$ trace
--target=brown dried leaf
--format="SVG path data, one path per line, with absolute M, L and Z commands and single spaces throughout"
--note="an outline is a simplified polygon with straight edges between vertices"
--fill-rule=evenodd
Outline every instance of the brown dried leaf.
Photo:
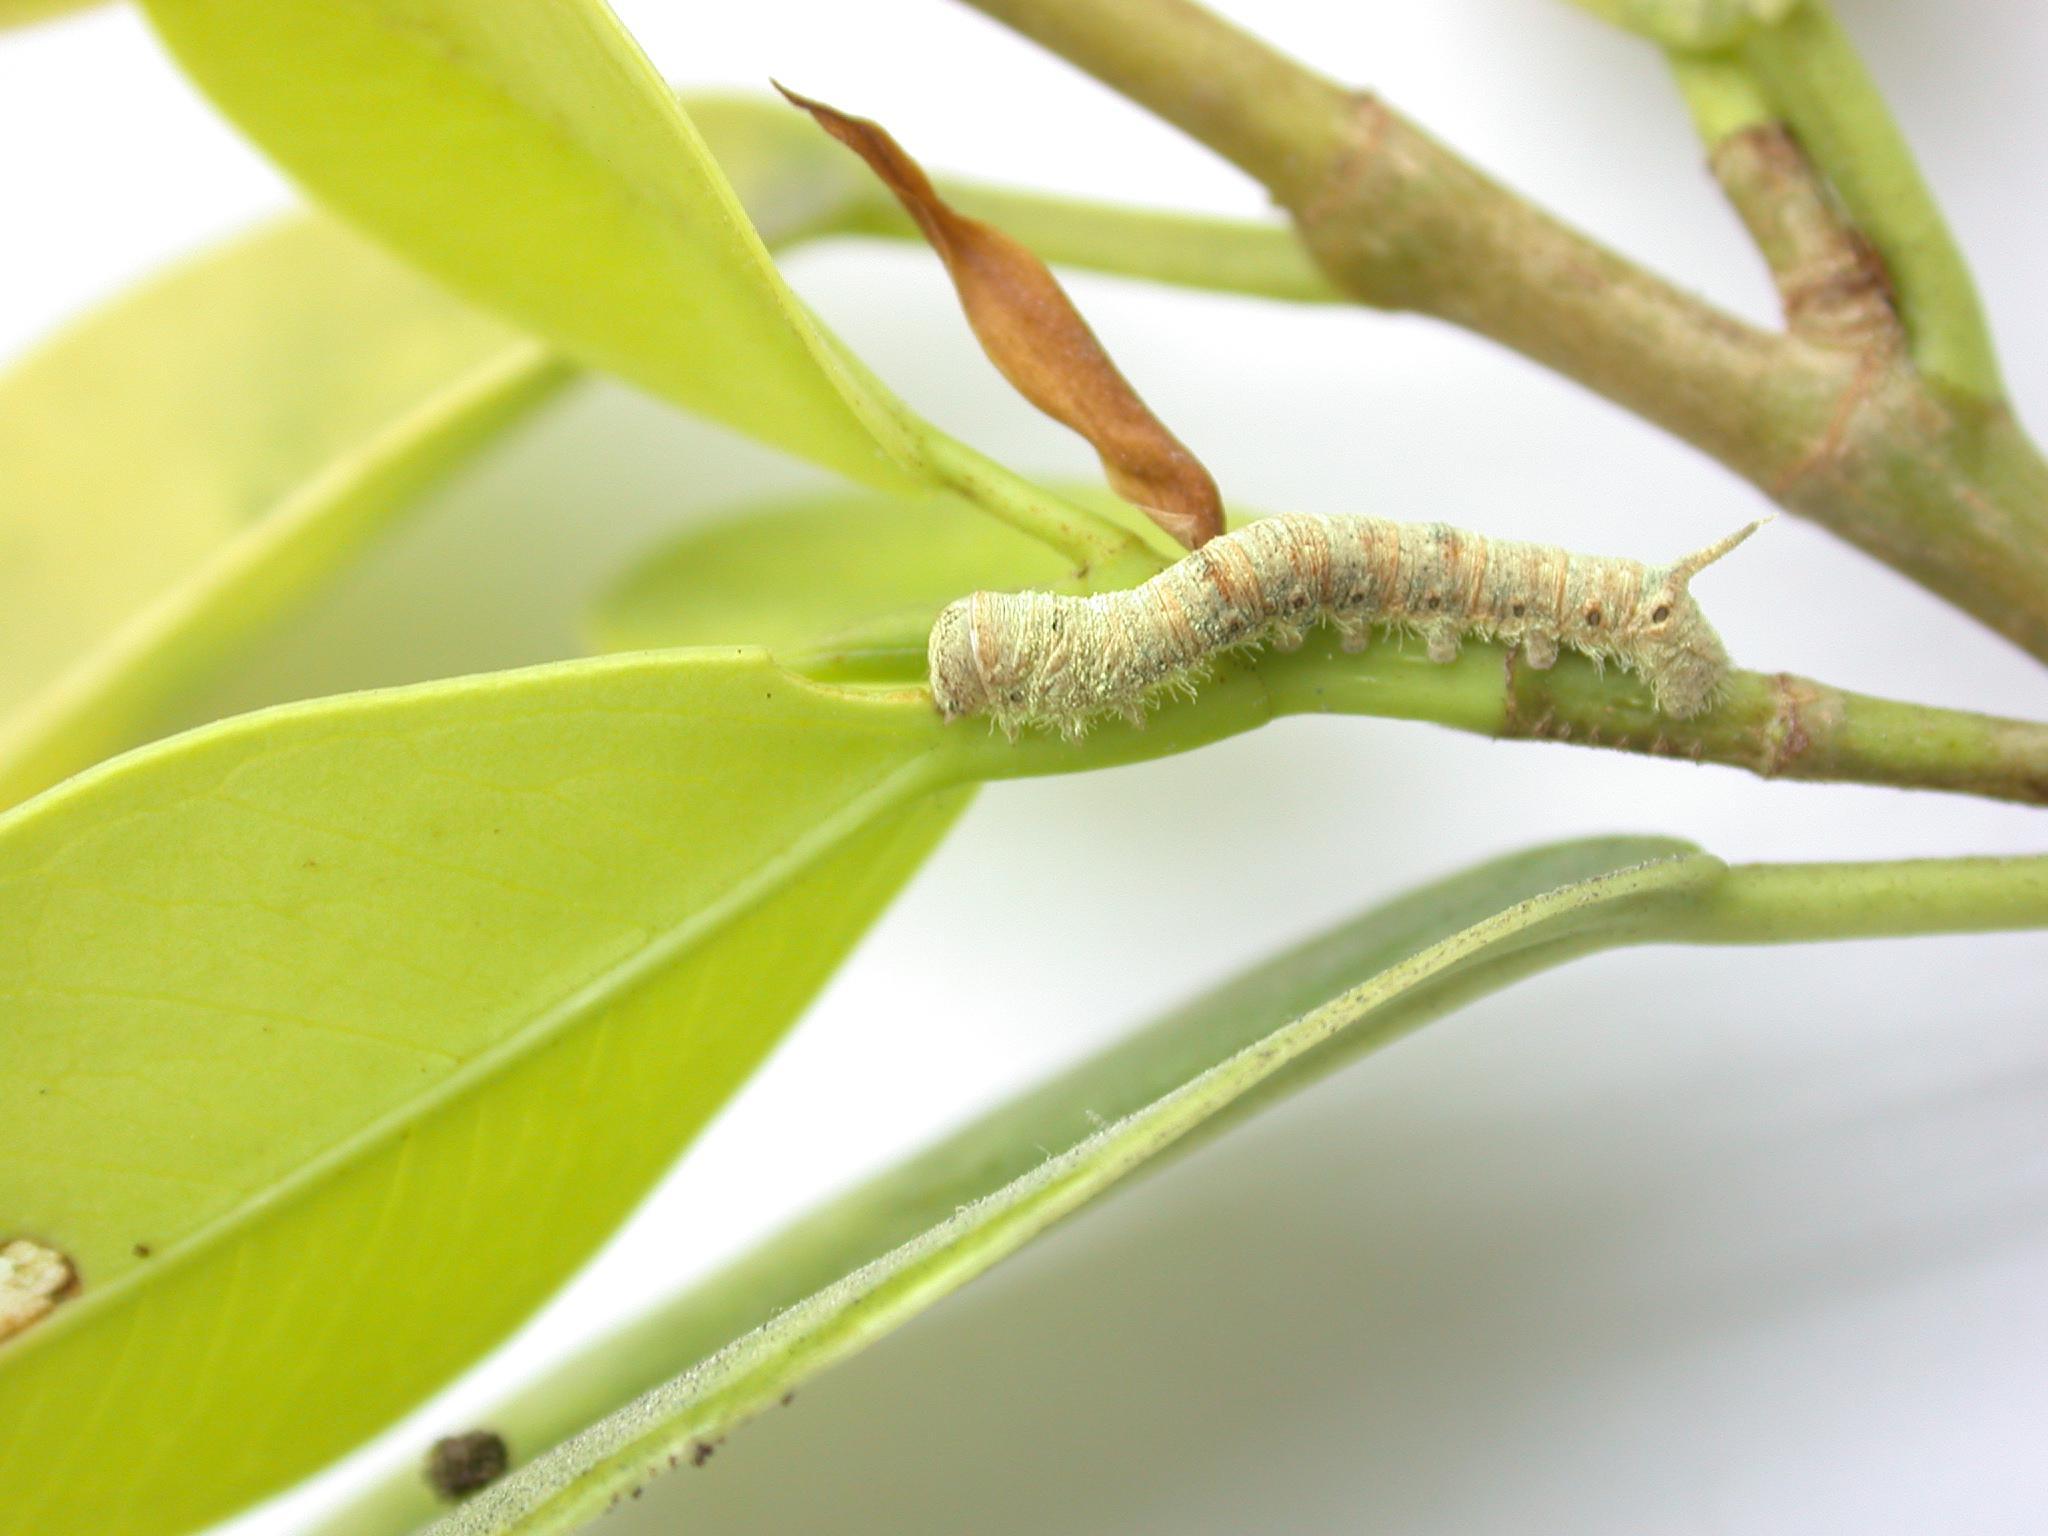
M 967 317 L 986 354 L 1015 388 L 1037 407 L 1085 437 L 1099 454 L 1112 489 L 1142 509 L 1181 544 L 1194 549 L 1224 530 L 1221 499 L 1214 481 L 1199 460 L 1155 417 L 1118 369 L 1047 266 L 1026 247 L 992 226 L 958 213 L 941 198 L 922 169 L 883 128 L 777 85 L 782 94 L 863 159 L 904 206 L 948 268 Z

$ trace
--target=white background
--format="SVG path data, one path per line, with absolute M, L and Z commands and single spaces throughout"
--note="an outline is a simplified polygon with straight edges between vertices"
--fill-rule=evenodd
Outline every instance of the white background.
M 2048 1525 L 2048 966 L 2038 936 L 1765 951 L 1640 951 L 1590 960 L 1481 1004 L 1307 1094 L 1080 1220 L 657 1490 L 613 1530 L 1075 1532 L 2038 1532 Z M 2048 848 L 2042 814 L 1959 798 L 1759 782 L 1736 773 L 1349 718 L 1290 722 L 1186 758 L 1094 776 L 991 788 L 782 1051 L 594 1266 L 475 1380 L 338 1475 L 241 1523 L 240 1536 L 289 1532 L 350 1480 L 469 1418 L 499 1388 L 939 1130 L 1276 947 L 1421 880 L 1532 842 L 1619 829 L 1683 834 L 1732 859 L 1883 857 Z M 1423 320 L 1216 300 L 1079 277 L 1072 287 L 1129 374 L 1244 505 L 1421 517 L 1651 559 L 1698 545 L 1758 513 L 1756 496 L 1689 450 L 1489 345 Z M 577 605 L 664 533 L 743 498 L 819 477 L 614 387 L 594 385 L 494 451 L 215 691 L 206 710 L 567 655 Z M 1227 9 L 1333 73 L 1375 86 L 1476 159 L 1624 249 L 1761 318 L 1769 296 L 1649 50 L 1547 0 L 1239 4 Z M 686 82 L 793 85 L 883 119 L 939 167 L 1134 201 L 1256 213 L 1258 191 L 1204 152 L 959 6 L 910 0 L 763 0 L 741 7 L 630 0 L 620 8 L 666 73 Z M 183 84 L 132 15 L 114 10 L 0 40 L 0 350 L 9 353 L 175 254 L 289 203 L 292 194 Z M 2025 0 L 1841 0 L 1980 273 L 2019 407 L 2048 422 L 2048 207 L 2040 195 L 2048 14 Z M 1905 697 L 2048 717 L 2042 668 L 1811 525 L 1784 518 L 1702 583 L 1701 596 L 1741 662 Z M 976 354 L 926 253 L 834 247 L 792 261 L 798 284 L 899 390 L 961 435 L 1031 471 L 1085 475 L 1087 452 L 1012 398 Z

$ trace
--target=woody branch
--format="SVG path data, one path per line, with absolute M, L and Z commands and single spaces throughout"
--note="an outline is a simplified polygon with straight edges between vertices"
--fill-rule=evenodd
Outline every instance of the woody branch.
M 1680 74 L 1709 138 L 1713 167 L 1761 246 L 1791 310 L 1783 331 L 1752 327 L 1608 250 L 1494 181 L 1377 97 L 1340 86 L 1189 0 L 967 0 L 1179 127 L 1262 182 L 1291 216 L 1303 242 L 1339 286 L 1368 305 L 1428 313 L 1487 335 L 1598 391 L 1716 457 L 1777 500 L 1881 558 L 2048 660 L 2048 465 L 2017 424 L 2000 388 L 1967 274 L 1876 95 L 1818 0 L 1734 54 L 1719 86 Z

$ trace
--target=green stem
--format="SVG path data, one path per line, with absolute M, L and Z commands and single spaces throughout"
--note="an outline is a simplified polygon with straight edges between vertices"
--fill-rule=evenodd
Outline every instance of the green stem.
M 992 516 L 1062 554 L 1072 562 L 1074 577 L 1112 588 L 1136 584 L 1171 563 L 1139 535 L 1098 514 L 1061 498 L 948 435 L 929 430 L 919 446 L 923 465 L 944 487 L 961 495 Z
M 1774 111 L 1750 70 L 1732 53 L 1698 54 L 1675 52 L 1668 57 L 1671 71 L 1701 140 L 1711 148 L 1736 133 L 1775 121 Z
M 1641 682 L 1615 670 L 1599 671 L 1583 658 L 1569 654 L 1550 670 L 1534 671 L 1494 644 L 1470 643 L 1449 666 L 1427 662 L 1419 649 L 1383 639 L 1361 655 L 1345 654 L 1328 633 L 1319 632 L 1300 650 L 1222 666 L 1194 701 L 1165 704 L 1140 728 L 1108 721 L 1079 743 L 1031 732 L 1014 742 L 983 733 L 953 758 L 949 770 L 974 779 L 1033 776 L 1095 769 L 1171 755 L 1243 732 L 1289 714 L 1349 714 L 1425 721 L 1496 739 L 1540 740 L 1727 765 L 1765 777 L 1936 790 L 2027 804 L 2048 804 L 2048 725 L 1870 697 L 1785 674 L 1734 673 L 1719 704 L 1701 716 L 1681 721 L 1659 712 Z M 983 732 L 972 720 L 954 729 Z
M 1764 864 L 1731 867 L 1722 878 L 1685 893 L 1668 917 L 1669 929 L 1655 936 L 1696 944 L 1745 945 L 2048 928 L 2048 856 L 1933 859 L 1864 863 Z
M 1145 209 L 939 179 L 937 185 L 947 201 L 964 213 L 997 226 L 1049 262 L 1184 287 L 1307 303 L 1340 303 L 1345 296 L 1316 265 L 1288 227 L 1260 221 Z M 894 199 L 879 196 L 846 212 L 833 231 L 923 243 L 925 239 Z
M 1854 220 L 1885 259 L 1919 370 L 1955 391 L 1983 402 L 2001 401 L 2004 391 L 1989 331 L 1973 279 L 1904 138 L 1850 40 L 1822 0 L 1807 0 L 1777 26 L 1758 29 L 1746 42 L 1741 54 L 1801 143 L 1838 192 Z
M 835 362 L 857 386 L 850 396 L 872 404 L 876 414 L 869 424 L 894 459 L 961 496 L 1008 526 L 1056 551 L 1073 564 L 1075 574 L 1118 585 L 1141 580 L 1168 562 L 1134 533 L 1103 516 L 1057 496 L 946 433 L 923 418 L 875 376 L 853 352 L 820 325 L 819 332 L 833 348 Z
M 1770 0 L 1766 5 L 1754 0 L 1573 0 L 1577 5 L 1615 26 L 1633 31 L 1665 48 L 1681 54 L 1706 53 L 1728 49 L 1760 25 L 1780 15 L 1800 0 Z

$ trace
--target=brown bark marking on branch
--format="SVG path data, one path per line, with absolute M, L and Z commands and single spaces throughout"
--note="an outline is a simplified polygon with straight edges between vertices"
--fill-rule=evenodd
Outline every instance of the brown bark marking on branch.
M 1770 679 L 1775 704 L 1772 717 L 1762 736 L 1763 755 L 1757 771 L 1765 777 L 1780 777 L 1790 772 L 1811 747 L 1813 740 L 1802 712 L 1819 697 L 1813 685 L 1788 673 L 1779 673 Z
M 1790 330 L 1824 345 L 1852 350 L 1880 347 L 1891 353 L 1903 352 L 1906 340 L 1888 270 L 1876 246 L 1852 222 L 1788 128 L 1774 122 L 1745 127 L 1718 142 L 1711 150 L 1708 165 L 1748 229 L 1772 273 Z
M 1357 92 L 1352 95 L 1352 110 L 1348 116 L 1343 146 L 1314 192 L 1292 211 L 1298 224 L 1310 228 L 1320 228 L 1342 213 L 1345 202 L 1361 196 L 1360 188 L 1383 158 L 1381 152 L 1395 114 L 1374 92 Z

